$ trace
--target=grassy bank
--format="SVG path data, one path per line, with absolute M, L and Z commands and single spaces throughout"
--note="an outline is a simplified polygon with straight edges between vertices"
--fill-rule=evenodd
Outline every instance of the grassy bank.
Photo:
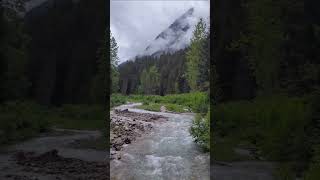
M 198 92 L 194 92 L 196 93 L 175 94 L 163 96 L 155 95 L 132 95 L 126 96 L 119 94 L 113 94 L 111 97 L 111 107 L 126 103 L 127 101 L 130 102 L 139 102 L 143 103 L 143 106 L 139 107 L 147 110 L 160 111 L 160 108 L 163 104 L 169 111 L 180 112 L 185 112 L 184 108 L 185 109 L 191 110 L 192 112 L 201 113 L 206 113 L 208 108 L 209 102 L 209 100 L 206 94 L 207 93 Z
M 51 109 L 48 118 L 49 124 L 58 128 L 74 129 L 85 130 L 101 130 L 105 131 L 107 121 L 106 120 L 106 115 L 107 111 L 104 110 L 104 107 L 95 105 L 63 105 L 62 107 Z
M 51 127 L 71 129 L 100 130 L 105 131 L 106 126 L 105 113 L 104 108 L 100 106 L 84 105 L 65 105 L 61 107 L 57 108 L 50 108 L 42 106 L 32 102 L 11 102 L 5 103 L 0 105 L 0 145 L 12 143 L 24 140 L 35 136 L 40 133 L 49 131 Z

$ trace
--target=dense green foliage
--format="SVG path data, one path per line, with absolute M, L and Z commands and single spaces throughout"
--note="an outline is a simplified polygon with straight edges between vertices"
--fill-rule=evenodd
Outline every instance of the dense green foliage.
M 159 74 L 157 68 L 154 66 L 149 67 L 151 68 L 145 69 L 144 69 L 142 73 L 140 78 L 141 84 L 138 89 L 139 92 L 140 90 L 140 93 L 147 94 L 157 94 L 158 89 L 159 91 L 160 83 Z
M 117 94 L 113 93 L 110 97 L 110 108 L 114 108 L 113 107 L 121 105 L 126 103 L 127 101 L 127 97 L 120 94 Z
M 185 54 L 186 50 L 181 50 L 171 54 L 163 54 L 158 57 L 148 56 L 138 57 L 133 61 L 128 61 L 123 63 L 119 65 L 119 74 L 120 92 L 123 94 L 134 94 L 147 92 L 147 94 L 154 94 L 161 95 L 179 93 L 184 93 L 189 92 L 189 87 L 186 79 L 185 68 Z M 151 67 L 155 67 L 153 69 L 157 78 L 158 75 L 159 82 L 153 83 L 155 82 L 150 81 L 146 75 L 149 75 L 149 71 Z M 150 87 L 155 85 L 155 89 L 151 91 Z
M 317 146 L 319 142 L 318 138 L 319 132 L 317 128 L 317 116 L 319 109 L 308 99 L 317 99 L 317 94 L 311 97 L 299 98 L 288 97 L 283 95 L 277 95 L 279 96 L 259 97 L 252 101 L 240 101 L 224 103 L 218 105 L 213 108 L 213 113 L 216 119 L 214 128 L 212 129 L 217 136 L 229 139 L 235 139 L 236 143 L 246 142 L 257 147 L 260 155 L 270 160 L 290 163 L 281 168 L 280 174 L 288 168 L 297 173 L 307 168 L 309 163 L 314 155 L 318 151 L 313 152 L 313 149 Z M 317 162 L 312 166 L 317 167 Z
M 260 98 L 253 101 L 233 102 L 219 105 L 213 109 L 216 118 L 214 131 L 221 136 L 234 136 L 243 140 L 248 140 L 253 144 L 257 145 L 261 150 L 264 156 L 274 160 L 289 160 L 303 161 L 308 154 L 308 147 L 306 139 L 307 135 L 305 130 L 310 122 L 310 108 L 303 99 L 295 98 L 290 98 L 283 96 L 274 96 L 276 97 Z
M 207 150 L 210 150 L 210 112 L 209 110 L 204 118 L 199 114 L 196 116 L 192 126 L 190 130 L 191 134 L 195 137 L 195 141 L 198 143 Z
M 188 83 L 192 91 L 208 91 L 210 78 L 210 71 L 209 64 L 210 60 L 209 53 L 209 46 L 210 32 L 206 28 L 206 24 L 201 17 L 200 20 L 197 24 L 194 31 L 191 39 L 191 43 L 186 55 L 187 65 L 186 63 L 187 69 L 186 74 Z M 195 138 L 195 141 L 207 150 L 210 150 L 210 111 L 208 111 L 210 102 L 208 101 L 200 106 L 200 104 L 196 105 L 198 109 L 197 110 L 198 113 L 193 122 L 193 124 L 190 130 L 191 135 Z M 214 73 L 212 78 L 216 78 L 215 70 L 214 65 L 212 70 Z
M 191 43 L 190 48 L 187 52 L 186 56 L 187 64 L 187 80 L 190 87 L 192 91 L 196 91 L 199 90 L 200 65 L 201 61 L 203 61 L 201 53 L 202 53 L 203 45 L 205 43 L 206 33 L 206 24 L 202 21 L 204 20 L 200 19 L 193 33 L 193 37 L 191 39 Z M 210 68 L 206 68 L 207 70 Z
M 319 175 L 315 172 L 319 163 L 313 159 L 318 156 L 319 152 L 314 150 L 319 144 L 319 106 L 314 99 L 318 99 L 320 70 L 319 66 L 320 48 L 319 29 L 320 15 L 315 7 L 319 6 L 319 2 L 314 0 L 296 0 L 292 1 L 286 0 L 275 1 L 271 0 L 228 0 L 226 1 L 218 1 L 213 5 L 215 14 L 213 18 L 215 35 L 213 56 L 217 75 L 216 85 L 219 89 L 219 98 L 215 99 L 218 104 L 212 109 L 215 119 L 212 129 L 217 139 L 230 139 L 237 144 L 246 142 L 258 148 L 258 152 L 267 159 L 281 162 L 276 174 L 281 179 L 287 179 L 304 176 L 308 179 L 319 179 Z

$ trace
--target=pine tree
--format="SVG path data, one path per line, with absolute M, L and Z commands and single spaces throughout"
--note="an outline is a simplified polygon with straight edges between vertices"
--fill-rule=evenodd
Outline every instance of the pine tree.
M 116 41 L 114 37 L 110 33 L 110 52 L 111 70 L 111 92 L 118 92 L 119 90 L 119 73 L 117 69 L 118 64 L 119 60 L 118 53 L 118 46 Z
M 158 94 L 160 85 L 160 78 L 157 68 L 154 66 L 152 66 L 148 69 L 144 69 L 142 73 L 141 74 L 141 78 L 140 76 L 141 82 L 141 88 L 142 88 L 144 93 L 147 94 Z
M 199 90 L 198 84 L 199 82 L 199 76 L 200 74 L 199 69 L 199 65 L 202 60 L 201 55 L 202 57 L 201 52 L 205 38 L 206 38 L 206 25 L 202 18 L 201 18 L 199 22 L 197 24 L 193 33 L 193 36 L 191 40 L 191 43 L 189 51 L 188 50 L 186 58 L 187 60 L 187 77 L 188 83 L 191 89 L 191 91 L 195 91 Z

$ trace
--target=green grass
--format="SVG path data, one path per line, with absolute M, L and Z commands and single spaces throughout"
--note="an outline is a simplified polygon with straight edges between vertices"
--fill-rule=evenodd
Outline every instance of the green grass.
M 107 126 L 106 113 L 107 113 L 102 106 L 88 105 L 63 105 L 63 106 L 52 110 L 50 113 L 50 116 L 48 116 L 49 121 L 51 125 L 56 127 L 59 128 L 69 129 L 88 130 L 105 130 L 106 126 Z
M 102 106 L 86 105 L 64 105 L 58 108 L 50 108 L 42 106 L 32 102 L 24 101 L 26 102 L 10 102 L 4 103 L 0 105 L 0 145 L 9 144 L 25 140 L 29 138 L 37 136 L 40 133 L 47 132 L 53 127 L 69 129 L 90 130 L 100 130 L 105 131 L 107 125 L 106 114 L 107 113 Z
M 164 96 L 154 95 L 131 95 L 127 96 L 119 94 L 113 94 L 111 97 L 111 107 L 117 106 L 123 104 L 127 102 L 140 102 L 144 104 L 138 108 L 154 111 L 160 111 L 160 106 L 164 105 L 168 111 L 177 112 L 185 112 L 184 108 L 192 111 L 192 112 L 205 114 L 208 111 L 209 103 L 208 95 L 203 92 L 195 92 L 193 93 L 177 94 L 173 94 Z
M 185 109 L 188 108 L 181 105 L 173 104 L 151 103 L 147 103 L 149 104 L 144 104 L 140 106 L 137 106 L 137 108 L 146 110 L 151 111 L 160 112 L 161 105 L 162 107 L 163 105 L 166 109 L 168 111 L 180 113 L 186 112 Z
M 160 109 L 162 105 L 157 103 L 150 103 L 148 104 L 144 104 L 140 106 L 137 106 L 138 109 L 142 109 L 150 111 L 160 112 Z
M 185 110 L 189 108 L 182 105 L 172 104 L 164 104 L 164 105 L 168 111 L 177 112 L 179 113 L 188 112 Z

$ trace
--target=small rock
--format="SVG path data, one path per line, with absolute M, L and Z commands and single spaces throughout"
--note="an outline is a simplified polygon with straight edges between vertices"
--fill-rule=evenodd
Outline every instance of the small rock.
M 123 141 L 127 144 L 130 144 L 131 142 L 132 141 L 128 138 L 127 138 Z

